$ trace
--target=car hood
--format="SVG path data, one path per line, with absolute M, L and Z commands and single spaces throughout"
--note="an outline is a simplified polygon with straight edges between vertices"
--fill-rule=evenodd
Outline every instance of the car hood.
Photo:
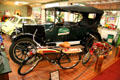
M 14 25 L 14 23 L 8 20 L 9 21 L 5 22 L 4 26 L 5 24 L 8 28 L 10 26 L 13 27 L 10 25 Z
M 9 21 L 8 21 L 6 22 L 2 25 L 2 32 L 7 33 L 5 34 L 9 34 L 9 32 L 15 29 L 14 25 L 15 24 Z

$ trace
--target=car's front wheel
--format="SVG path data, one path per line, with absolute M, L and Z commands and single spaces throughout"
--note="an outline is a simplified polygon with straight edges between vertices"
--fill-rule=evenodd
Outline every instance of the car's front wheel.
M 85 49 L 85 53 L 87 53 L 88 52 L 90 47 L 91 47 L 94 42 L 96 42 L 101 41 L 101 37 L 99 35 L 91 34 L 87 37 L 86 36 L 85 45 L 84 43 Z
M 24 38 L 17 40 L 17 41 L 12 43 L 10 47 L 9 52 L 11 58 L 15 63 L 20 64 L 21 64 L 21 63 L 28 55 L 27 54 L 31 49 L 35 49 L 36 47 L 36 45 L 31 38 Z

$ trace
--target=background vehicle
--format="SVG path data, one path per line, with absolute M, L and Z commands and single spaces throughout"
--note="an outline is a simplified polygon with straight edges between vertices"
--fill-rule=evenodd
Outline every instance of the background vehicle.
M 101 39 L 101 37 L 99 33 L 98 32 L 97 28 L 99 24 L 101 17 L 103 13 L 103 11 L 92 7 L 83 6 L 79 6 L 75 5 L 76 6 L 69 6 L 59 7 L 55 7 L 44 9 L 47 11 L 53 11 L 55 16 L 54 18 L 54 22 L 50 23 L 47 23 L 43 25 L 23 25 L 23 33 L 18 34 L 20 35 L 13 36 L 13 41 L 11 46 L 10 47 L 9 51 L 11 59 L 16 63 L 21 63 L 22 60 L 26 57 L 27 53 L 30 49 L 32 49 L 36 47 L 36 44 L 32 41 L 33 33 L 34 33 L 37 28 L 38 30 L 38 31 L 35 38 L 38 43 L 42 45 L 47 45 L 47 44 L 51 45 L 58 46 L 58 44 L 62 42 L 67 41 L 71 43 L 71 45 L 80 44 L 84 46 L 85 46 L 85 53 L 87 53 L 87 52 L 92 45 L 95 40 L 100 41 Z M 61 20 L 58 20 L 62 18 L 57 18 L 56 13 L 61 12 L 57 15 L 60 15 L 62 11 L 63 12 L 70 12 L 74 14 L 74 13 L 76 14 L 77 13 L 79 17 L 79 14 L 82 14 L 82 20 L 77 20 L 77 22 L 73 22 Z M 92 12 L 92 18 L 89 16 Z
M 98 56 L 103 55 L 105 57 L 106 57 L 111 53 L 108 53 L 112 50 L 112 46 L 106 42 L 102 41 L 103 42 L 94 42 L 90 49 L 89 49 L 88 53 L 86 53 L 84 57 L 82 59 L 82 64 L 87 64 L 91 58 L 91 56 L 93 56 L 94 55 L 97 60 L 97 58 Z
M 33 18 L 29 17 L 22 17 L 15 15 L 12 17 L 6 22 L 2 25 L 2 32 L 6 34 L 11 35 L 14 31 L 16 28 L 21 28 L 23 26 L 23 22 L 25 24 L 36 24 L 36 22 Z

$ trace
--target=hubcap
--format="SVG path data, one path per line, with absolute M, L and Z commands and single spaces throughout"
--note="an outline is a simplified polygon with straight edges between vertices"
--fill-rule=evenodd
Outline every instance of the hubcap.
M 28 55 L 27 54 L 29 50 L 30 52 L 30 50 L 35 48 L 35 45 L 32 43 L 28 41 L 21 41 L 23 42 L 18 42 L 20 43 L 16 44 L 14 51 L 14 55 L 17 60 L 20 61 L 24 60 Z

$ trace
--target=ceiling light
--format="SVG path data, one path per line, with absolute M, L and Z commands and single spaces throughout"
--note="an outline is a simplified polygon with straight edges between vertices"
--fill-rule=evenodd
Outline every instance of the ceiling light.
M 29 3 L 27 2 L 23 2 L 25 1 L 19 2 L 21 1 L 17 1 L 16 0 L 15 5 L 23 4 L 24 4 L 24 5 Z
M 15 4 L 16 5 L 18 5 L 20 3 L 16 1 Z

